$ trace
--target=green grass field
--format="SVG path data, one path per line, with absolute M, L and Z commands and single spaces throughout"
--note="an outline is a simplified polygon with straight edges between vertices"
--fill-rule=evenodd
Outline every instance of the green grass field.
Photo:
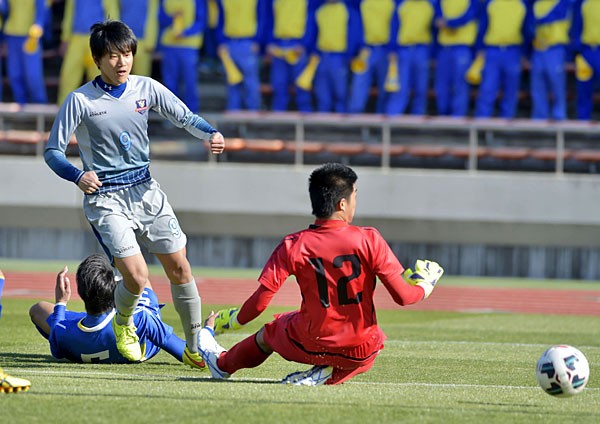
M 0 394 L 0 420 L 7 423 L 137 423 L 150 422 L 277 423 L 300 422 L 445 423 L 600 423 L 600 317 L 408 311 L 378 311 L 379 323 L 389 337 L 372 370 L 341 386 L 309 388 L 281 386 L 277 381 L 290 372 L 306 368 L 283 360 L 274 354 L 260 368 L 239 371 L 227 382 L 210 381 L 208 375 L 185 367 L 163 352 L 147 363 L 134 365 L 82 365 L 57 362 L 51 358 L 47 343 L 30 324 L 27 313 L 32 300 L 3 298 L 3 315 L 0 324 L 0 366 L 10 373 L 30 380 L 33 386 L 28 393 Z M 535 363 L 547 346 L 564 343 L 576 346 L 586 354 L 591 366 L 591 381 L 583 393 L 573 398 L 561 399 L 551 397 L 538 388 L 535 378 Z M 279 308 L 270 308 L 259 320 L 238 333 L 219 336 L 220 343 L 227 347 L 256 330 Z M 164 319 L 181 334 L 177 315 L 171 304 L 163 309 Z M 203 305 L 204 314 L 224 305 Z M 80 302 L 72 301 L 69 308 L 76 309 L 83 307 Z

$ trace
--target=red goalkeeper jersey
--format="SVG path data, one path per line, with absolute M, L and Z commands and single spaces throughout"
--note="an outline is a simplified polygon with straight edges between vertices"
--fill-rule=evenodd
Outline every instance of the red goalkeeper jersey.
M 383 342 L 384 336 L 377 324 L 373 295 L 378 277 L 398 304 L 403 305 L 414 303 L 422 299 L 425 291 L 420 287 L 408 285 L 402 278 L 403 267 L 393 253 L 387 243 L 375 228 L 348 225 L 345 221 L 331 220 L 318 220 L 307 229 L 286 236 L 274 251 L 259 277 L 259 281 L 268 291 L 276 292 L 291 274 L 295 276 L 302 295 L 302 305 L 288 328 L 289 336 L 309 350 L 345 348 Z

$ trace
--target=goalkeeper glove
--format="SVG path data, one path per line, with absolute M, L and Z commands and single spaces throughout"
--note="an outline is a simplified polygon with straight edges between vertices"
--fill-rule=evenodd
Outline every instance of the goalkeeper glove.
M 417 260 L 415 264 L 415 270 L 408 269 L 407 268 L 403 274 L 404 279 L 410 284 L 422 287 L 425 293 L 424 298 L 426 298 L 430 295 L 434 288 L 436 283 L 440 279 L 444 272 L 443 268 L 435 262 L 428 260 Z
M 236 330 L 241 329 L 243 325 L 238 322 L 237 317 L 240 309 L 233 307 L 235 308 L 225 309 L 219 310 L 215 319 L 214 326 L 214 330 L 215 334 L 219 334 L 229 330 Z

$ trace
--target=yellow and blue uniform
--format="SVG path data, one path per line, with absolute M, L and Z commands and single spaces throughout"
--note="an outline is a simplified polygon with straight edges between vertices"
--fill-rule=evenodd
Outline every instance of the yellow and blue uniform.
M 566 119 L 567 102 L 566 97 L 566 77 L 565 66 L 569 34 L 571 0 L 534 0 L 533 11 L 535 19 L 535 27 L 531 60 L 530 83 L 530 89 L 532 101 L 532 119 L 550 119 L 561 120 Z M 551 108 L 548 93 L 552 93 L 552 106 Z
M 473 59 L 473 51 L 477 36 L 477 24 L 479 0 L 441 0 L 436 6 L 435 20 L 441 19 L 446 24 L 437 32 L 437 56 L 434 82 L 438 114 L 459 117 L 467 115 L 469 108 L 469 84 L 465 79 L 465 75 Z
M 67 45 L 60 72 L 60 78 L 57 103 L 62 104 L 69 93 L 79 87 L 85 73 L 87 80 L 92 80 L 98 73 L 97 67 L 93 60 L 89 46 L 90 29 L 93 24 L 109 18 L 117 18 L 118 10 L 112 0 L 66 0 L 62 26 L 61 38 L 63 45 Z
M 4 31 L 7 50 L 7 72 L 14 101 L 20 104 L 31 103 L 47 103 L 46 88 L 44 82 L 41 38 L 48 8 L 45 0 L 8 0 L 8 11 L 7 18 L 4 24 Z
M 578 119 L 588 120 L 592 117 L 593 99 L 593 94 L 595 89 L 600 82 L 600 24 L 600 1 L 596 0 L 575 0 L 574 4 L 572 24 L 570 33 L 572 46 L 573 51 L 579 56 L 576 67 L 580 59 L 588 69 L 586 70 L 588 75 L 582 76 L 576 71 L 577 76 L 576 87 L 577 98 L 576 113 Z
M 227 90 L 227 110 L 259 110 L 261 102 L 260 93 L 259 66 L 260 51 L 265 41 L 265 20 L 267 8 L 266 0 L 218 0 L 219 16 L 217 28 L 218 50 L 226 69 L 230 66 L 235 67 L 239 73 L 239 78 L 235 81 L 228 79 Z
M 3 40 L 3 30 L 4 22 L 6 18 L 7 8 L 7 0 L 0 0 L 0 42 L 4 41 Z M 0 84 L 0 101 L 4 100 L 3 99 L 3 84 Z M 2 67 L 2 60 L 0 54 L 0 80 L 2 79 L 2 75 L 1 71 Z M 0 297 L 1 295 L 1 287 L 0 285 Z M 1 309 L 1 304 L 0 307 Z
M 156 47 L 158 32 L 158 16 L 159 0 L 115 0 L 118 4 L 119 15 L 118 18 L 131 28 L 137 39 L 137 50 L 132 70 L 132 74 L 147 76 L 151 76 L 152 68 L 153 53 Z
M 294 84 L 297 78 L 306 67 L 308 59 L 308 51 L 315 34 L 314 16 L 315 10 L 315 0 L 270 0 L 267 11 L 266 26 L 268 31 L 267 42 L 267 51 L 272 56 L 270 74 L 270 80 L 273 91 L 272 110 L 277 111 L 288 111 L 290 86 Z M 313 110 L 311 92 L 295 85 L 295 98 L 297 109 L 303 112 L 309 112 Z
M 494 106 L 498 92 L 502 90 L 502 99 L 500 103 L 500 116 L 504 118 L 515 118 L 518 102 L 518 93 L 521 80 L 521 62 L 531 41 L 533 24 L 533 11 L 530 3 L 525 0 L 485 0 L 480 16 L 477 46 L 483 51 L 485 62 L 475 110 L 475 117 L 492 117 L 494 110 Z
M 313 52 L 320 59 L 314 76 L 314 92 L 318 112 L 332 112 L 345 113 L 347 109 L 347 100 L 349 69 L 350 59 L 358 54 L 359 42 L 359 34 L 355 30 L 359 25 L 360 18 L 358 10 L 349 2 L 338 0 L 325 0 L 317 9 L 315 13 L 316 31 L 316 37 Z
M 166 87 L 182 99 L 191 111 L 195 113 L 199 111 L 200 103 L 198 91 L 197 71 L 199 60 L 199 51 L 203 42 L 203 34 L 206 26 L 207 18 L 206 0 L 162 0 L 159 13 L 160 31 L 160 48 L 162 55 L 161 67 L 162 73 L 162 81 Z
M 388 70 L 388 64 L 389 46 L 391 38 L 391 24 L 396 6 L 395 0 L 361 0 L 359 4 L 360 14 L 360 30 L 357 31 L 361 37 L 359 57 L 355 59 L 359 64 L 358 69 L 353 69 L 350 98 L 348 109 L 349 113 L 359 113 L 364 112 L 372 82 L 376 82 L 378 93 L 375 109 L 377 113 L 383 113 L 386 99 L 385 83 Z
M 204 34 L 204 40 L 202 50 L 202 56 L 214 60 L 218 60 L 217 47 L 218 46 L 216 29 L 218 24 L 219 14 L 217 3 L 217 0 L 207 0 L 207 25 Z
M 430 71 L 430 63 L 433 42 L 435 37 L 434 28 L 434 17 L 437 0 L 399 0 L 393 18 L 391 32 L 392 44 L 398 59 L 398 68 L 400 84 L 400 90 L 391 94 L 386 107 L 386 113 L 390 115 L 404 114 L 411 102 L 411 113 L 417 115 L 425 115 L 427 108 L 427 95 Z

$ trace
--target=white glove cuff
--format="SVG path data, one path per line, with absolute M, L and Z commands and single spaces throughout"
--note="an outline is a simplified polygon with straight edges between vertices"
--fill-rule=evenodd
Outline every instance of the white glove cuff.
M 426 299 L 430 295 L 433 290 L 434 286 L 431 283 L 423 281 L 416 284 L 418 286 L 422 287 L 425 293 L 424 295 L 424 299 Z

